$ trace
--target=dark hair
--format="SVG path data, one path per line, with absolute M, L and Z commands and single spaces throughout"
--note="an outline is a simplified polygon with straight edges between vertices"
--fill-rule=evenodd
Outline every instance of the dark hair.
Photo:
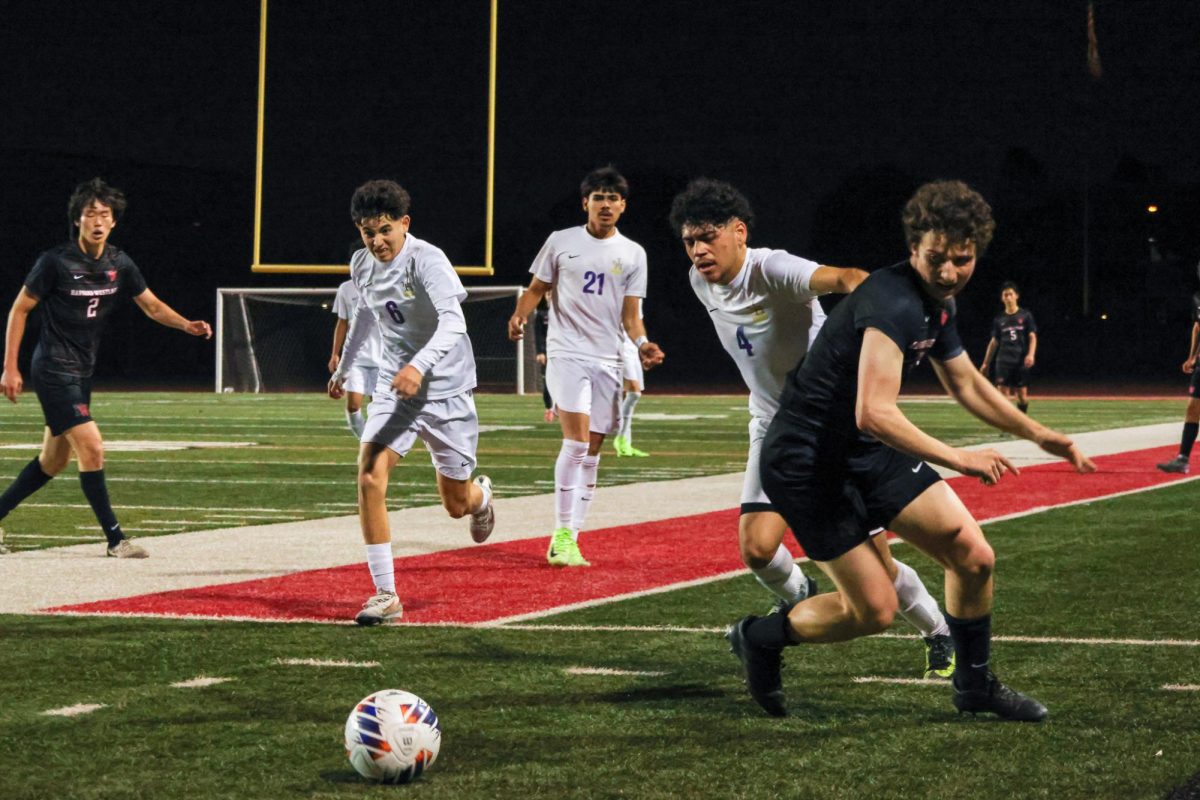
M 606 189 L 616 192 L 624 198 L 629 197 L 629 185 L 625 178 L 611 164 L 592 171 L 585 176 L 580 185 L 581 197 L 586 198 L 595 191 Z
M 910 246 L 918 244 L 925 233 L 931 231 L 943 234 L 954 244 L 970 242 L 975 243 L 977 256 L 982 256 L 990 243 L 995 227 L 990 207 L 983 197 L 961 181 L 948 180 L 928 183 L 920 187 L 903 208 L 902 221 L 907 242 Z
M 1018 295 L 1020 295 L 1020 291 L 1017 286 L 1016 283 L 1010 280 L 1008 280 L 1003 282 L 1000 288 L 1002 293 L 1007 290 L 1011 289 Z
M 683 192 L 678 193 L 673 200 L 669 218 L 669 222 L 675 234 L 679 235 L 684 225 L 720 225 L 734 218 L 739 219 L 752 229 L 754 222 L 754 214 L 747 198 L 733 186 L 725 182 L 707 178 L 698 178 L 691 181 Z
M 108 206 L 112 211 L 114 220 L 119 219 L 128 205 L 124 194 L 120 189 L 107 185 L 99 176 L 76 186 L 68 202 L 68 217 L 72 225 L 80 219 L 85 209 L 95 201 Z
M 354 224 L 360 224 L 365 220 L 377 217 L 386 217 L 396 221 L 409 214 L 411 199 L 407 191 L 396 182 L 389 180 L 372 180 L 358 187 L 353 194 L 350 209 L 350 215 Z

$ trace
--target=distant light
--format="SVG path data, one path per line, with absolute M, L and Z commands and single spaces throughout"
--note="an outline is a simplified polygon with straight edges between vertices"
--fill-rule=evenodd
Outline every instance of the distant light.
M 1108 319 L 1108 315 L 1106 313 L 1102 313 L 1100 316 L 1101 321 L 1102 320 L 1106 320 Z
M 1151 204 L 1147 206 L 1147 213 L 1154 214 L 1158 212 L 1159 208 L 1156 204 Z

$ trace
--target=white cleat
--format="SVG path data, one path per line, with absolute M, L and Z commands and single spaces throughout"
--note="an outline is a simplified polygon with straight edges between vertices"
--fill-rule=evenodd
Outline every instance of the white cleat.
M 148 558 L 148 552 L 140 546 L 132 543 L 129 539 L 122 539 L 119 543 L 106 549 L 106 555 L 109 557 L 133 559 L 143 559 Z
M 470 516 L 470 535 L 477 544 L 486 541 L 493 531 L 495 523 L 495 515 L 493 505 L 494 495 L 490 495 L 492 483 L 487 475 L 480 475 L 474 479 L 474 483 L 486 489 L 489 493 L 489 501 L 486 507 Z
M 364 603 L 362 609 L 355 617 L 355 623 L 364 626 L 378 625 L 391 619 L 401 618 L 403 611 L 403 607 L 396 594 L 390 591 L 379 591 Z

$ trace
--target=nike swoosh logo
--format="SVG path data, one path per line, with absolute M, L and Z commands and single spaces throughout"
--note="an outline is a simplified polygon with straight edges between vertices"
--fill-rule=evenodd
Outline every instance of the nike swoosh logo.
M 576 255 L 567 255 L 568 259 L 573 259 L 579 257 L 579 254 L 574 254 Z
M 461 466 L 465 466 L 470 462 L 466 461 L 461 461 L 463 462 L 459 465 Z
M 72 276 L 75 280 L 79 280 L 83 278 L 84 276 L 82 275 L 76 274 Z
M 711 308 L 707 308 L 707 311 L 710 313 L 717 311 L 719 309 L 715 307 Z
M 987 666 L 989 662 L 984 662 L 981 664 L 972 664 L 969 666 L 973 669 L 981 669 Z
M 917 473 L 920 469 L 923 464 L 917 464 L 912 470 L 913 473 Z

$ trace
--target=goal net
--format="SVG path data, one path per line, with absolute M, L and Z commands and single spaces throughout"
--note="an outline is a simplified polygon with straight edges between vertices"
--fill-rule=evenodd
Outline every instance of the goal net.
M 329 378 L 328 367 L 336 318 L 332 310 L 337 288 L 219 288 L 217 293 L 216 392 L 256 392 L 323 391 Z M 467 287 L 468 295 L 462 306 L 475 356 L 479 389 L 523 394 L 538 391 L 533 331 L 517 344 L 507 339 L 507 322 L 524 287 L 518 286 Z

